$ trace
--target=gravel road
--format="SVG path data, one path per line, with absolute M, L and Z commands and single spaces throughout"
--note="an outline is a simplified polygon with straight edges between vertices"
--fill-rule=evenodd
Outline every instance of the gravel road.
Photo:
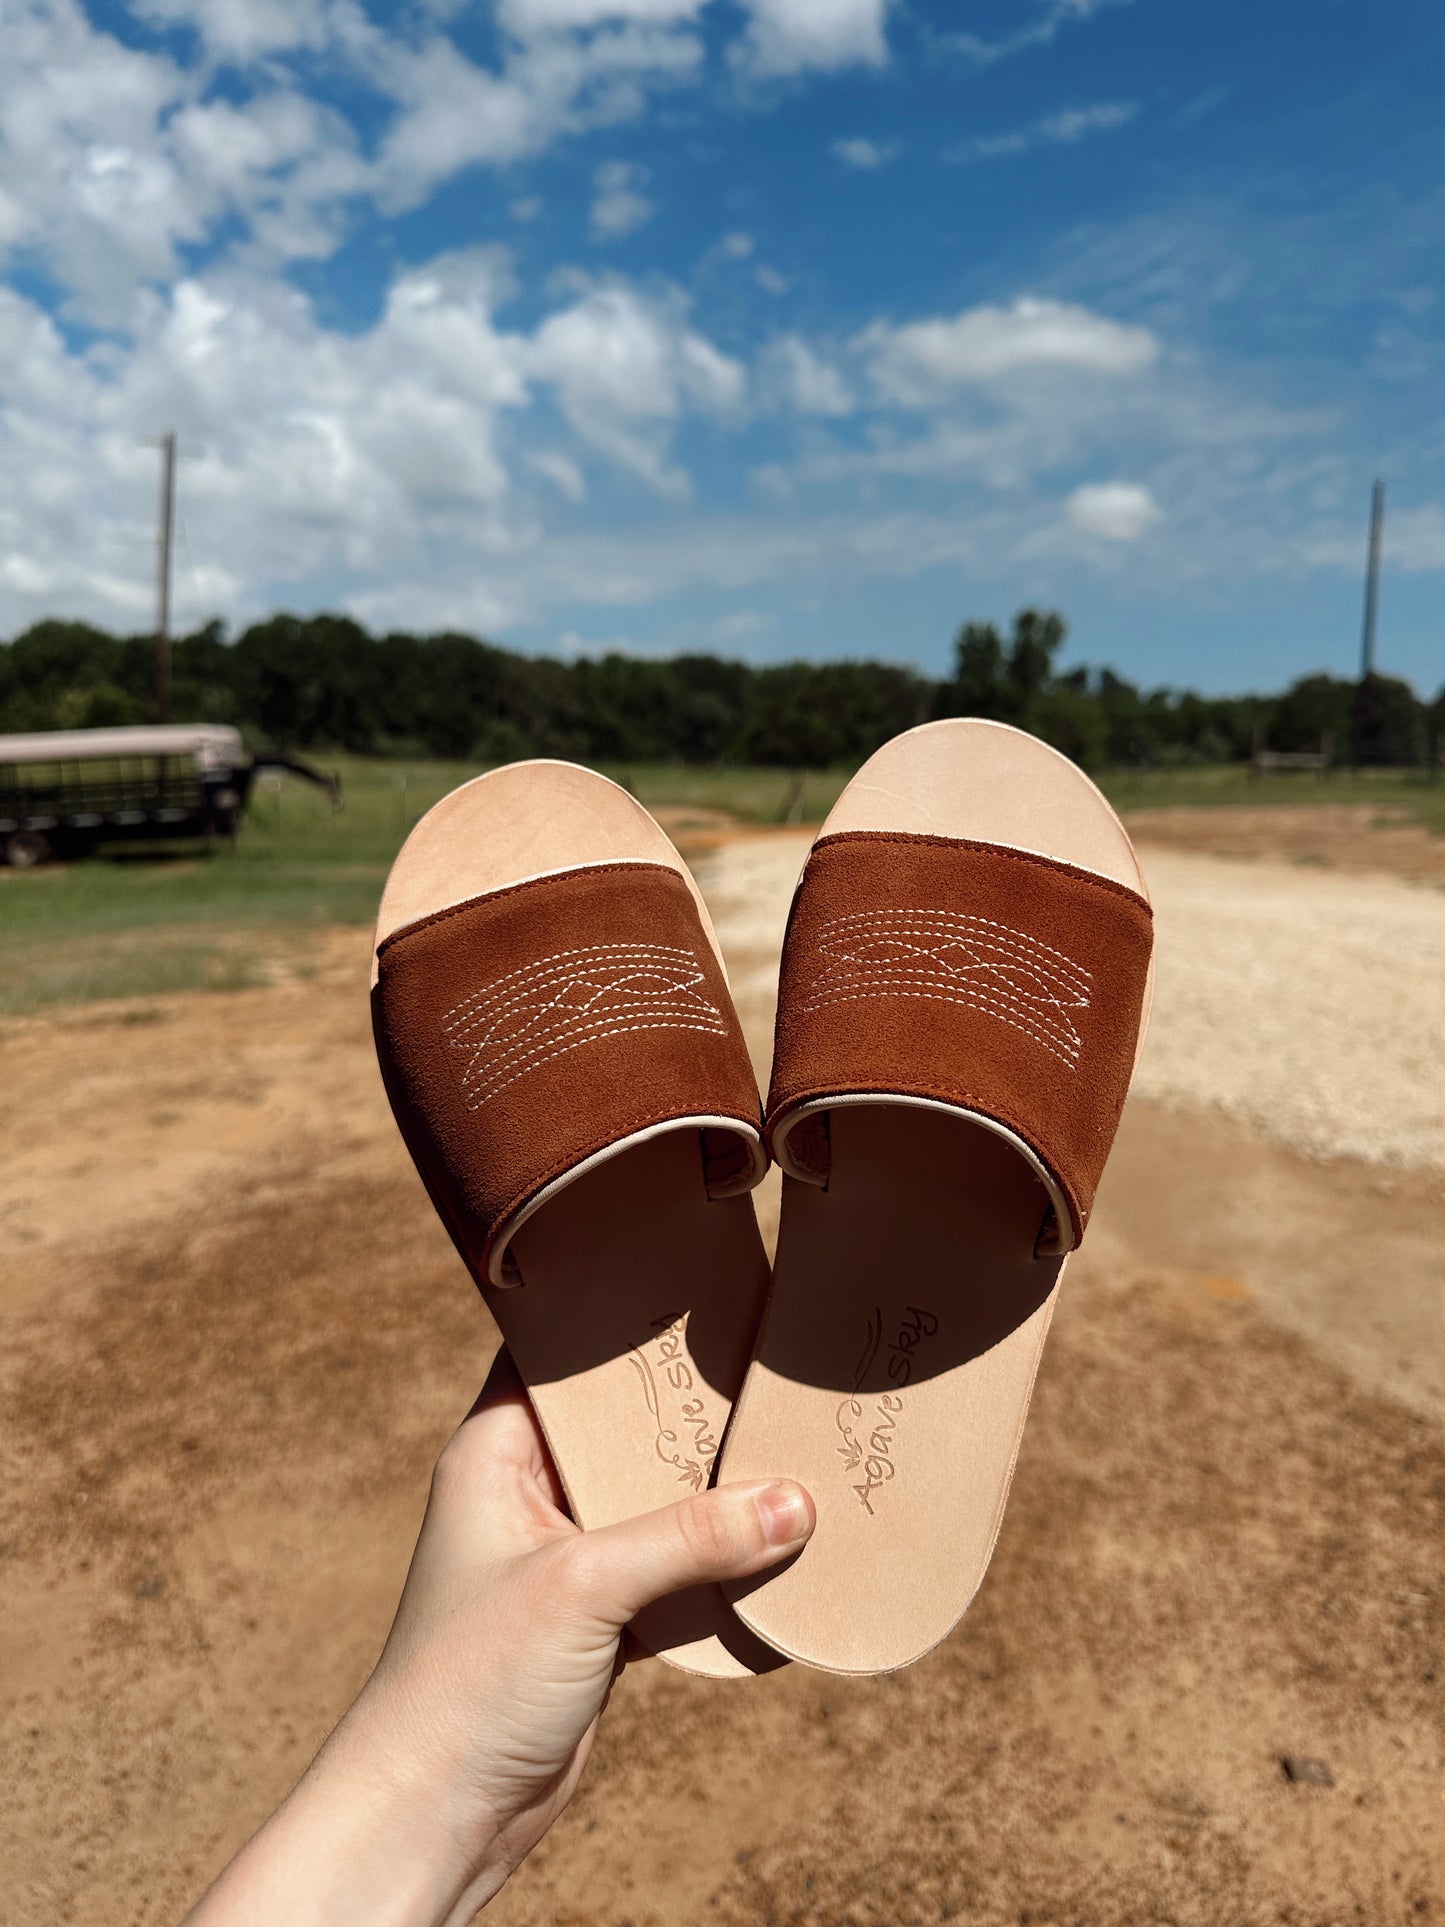
M 1138 1095 L 1172 1107 L 1220 1113 L 1283 1146 L 1316 1158 L 1344 1155 L 1414 1169 L 1445 1169 L 1445 891 L 1384 876 L 1361 877 L 1270 861 L 1231 861 L 1144 846 L 1140 853 L 1158 917 L 1157 986 L 1152 1026 L 1134 1088 Z M 734 969 L 734 988 L 759 1059 L 766 1059 L 777 953 L 792 889 L 810 842 L 807 834 L 789 831 L 725 844 L 693 859 Z

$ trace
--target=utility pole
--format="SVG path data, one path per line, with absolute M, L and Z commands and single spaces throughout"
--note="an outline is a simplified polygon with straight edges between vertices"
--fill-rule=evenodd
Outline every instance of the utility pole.
M 1371 502 L 1371 511 L 1362 630 L 1360 679 L 1363 683 L 1374 673 L 1379 577 L 1384 517 L 1385 482 L 1382 478 L 1374 480 Z
M 1361 751 L 1369 720 L 1366 713 L 1370 680 L 1374 674 L 1380 565 L 1384 522 L 1385 480 L 1378 477 L 1373 483 L 1362 625 L 1360 677 L 1356 687 L 1353 714 L 1352 764 L 1358 770 L 1361 759 Z
M 170 635 L 171 565 L 174 516 L 176 437 L 174 431 L 168 431 L 160 438 L 161 468 L 158 539 L 155 688 L 156 720 L 163 724 L 169 721 L 171 678 L 171 639 Z

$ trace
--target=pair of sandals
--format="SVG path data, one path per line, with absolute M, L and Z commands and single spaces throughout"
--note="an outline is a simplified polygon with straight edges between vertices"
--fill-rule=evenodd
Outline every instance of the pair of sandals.
M 1143 1037 L 1151 983 L 1152 920 L 1145 885 L 1125 830 L 1103 796 L 1071 762 L 1030 736 L 999 724 L 954 719 L 910 730 L 882 747 L 848 784 L 812 847 L 792 905 L 782 960 L 774 1066 L 764 1115 L 708 911 L 679 853 L 640 803 L 600 775 L 559 761 L 519 762 L 463 784 L 418 822 L 391 870 L 380 910 L 373 973 L 373 1023 L 386 1088 L 408 1148 L 524 1379 L 578 1525 L 603 1526 L 722 1481 L 794 1477 L 813 1494 L 818 1525 L 794 1560 L 728 1590 L 698 1589 L 658 1602 L 633 1624 L 639 1644 L 689 1672 L 729 1678 L 769 1670 L 789 1658 L 845 1674 L 875 1674 L 914 1662 L 947 1635 L 974 1596 L 992 1554 L 1065 1258 L 1083 1236 Z M 773 1158 L 785 1174 L 776 1262 L 770 1275 L 750 1196 Z

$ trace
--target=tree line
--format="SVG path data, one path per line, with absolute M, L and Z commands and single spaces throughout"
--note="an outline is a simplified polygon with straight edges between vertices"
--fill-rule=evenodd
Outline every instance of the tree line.
M 502 761 L 533 754 L 612 763 L 663 761 L 812 768 L 855 765 L 897 731 L 946 715 L 974 715 L 1014 723 L 1042 737 L 1088 768 L 1239 761 L 1260 744 L 1279 750 L 1315 750 L 1328 737 L 1338 758 L 1403 766 L 1434 758 L 1445 727 L 1445 689 L 1427 704 L 1404 681 L 1377 675 L 1359 684 L 1326 675 L 1306 676 L 1281 694 L 1213 697 L 1167 688 L 1142 690 L 1110 669 L 1057 667 L 1067 628 L 1058 613 L 1022 610 L 1006 634 L 992 623 L 966 622 L 954 639 L 951 674 L 932 678 L 910 667 L 875 661 L 798 662 L 756 666 L 703 654 L 657 659 L 616 654 L 568 661 L 520 654 L 461 633 L 373 635 L 347 616 L 278 614 L 231 639 L 218 621 L 174 642 L 171 711 L 176 719 L 236 723 L 255 746 Z M 0 645 L 0 733 L 146 722 L 153 717 L 154 641 L 149 635 L 118 636 L 81 622 L 48 618 Z

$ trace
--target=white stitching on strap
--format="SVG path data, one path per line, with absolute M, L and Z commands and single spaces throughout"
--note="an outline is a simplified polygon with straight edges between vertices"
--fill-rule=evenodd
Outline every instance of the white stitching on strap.
M 823 924 L 818 945 L 822 965 L 799 1006 L 806 1012 L 841 1002 L 893 997 L 920 998 L 978 1009 L 1022 1032 L 1071 1069 L 1076 1070 L 1083 1043 L 1071 1012 L 1090 1008 L 1092 975 L 1066 955 L 1026 933 L 983 917 L 932 909 L 892 909 L 852 913 Z
M 728 1034 L 728 1020 L 701 990 L 706 975 L 694 951 L 676 946 L 634 942 L 586 946 L 552 954 L 512 971 L 468 995 L 444 1015 L 441 1028 L 449 1044 L 469 1059 L 459 1077 L 468 1110 L 478 1110 L 510 1085 L 548 1061 L 585 1044 L 637 1030 L 684 1029 L 715 1035 Z
M 480 1000 L 490 998 L 510 984 L 518 984 L 518 994 L 525 998 L 538 973 L 553 967 L 560 971 L 565 970 L 571 960 L 583 958 L 602 959 L 604 952 L 609 956 L 621 951 L 649 952 L 662 947 L 643 943 L 629 944 L 608 944 L 577 947 L 556 953 L 518 968 L 469 995 L 445 1015 L 444 1024 Z M 677 956 L 686 956 L 696 961 L 690 952 L 678 951 Z

